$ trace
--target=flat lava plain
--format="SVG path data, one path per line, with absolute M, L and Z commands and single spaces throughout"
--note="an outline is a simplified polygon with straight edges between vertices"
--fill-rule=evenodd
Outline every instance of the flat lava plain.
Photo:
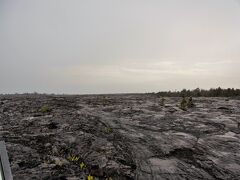
M 240 122 L 240 98 L 212 98 L 208 97 L 192 98 L 196 106 L 185 111 L 178 108 L 181 98 L 174 97 L 166 99 L 164 107 L 160 105 L 160 99 L 151 94 L 96 95 L 49 95 L 27 94 L 25 95 L 0 95 L 0 139 L 6 142 L 9 158 L 14 179 L 25 180 L 39 179 L 48 180 L 69 180 L 86 179 L 88 175 L 93 176 L 95 180 L 100 179 L 125 180 L 123 179 L 150 180 L 172 179 L 177 180 L 186 179 L 199 179 L 236 180 L 240 179 Z

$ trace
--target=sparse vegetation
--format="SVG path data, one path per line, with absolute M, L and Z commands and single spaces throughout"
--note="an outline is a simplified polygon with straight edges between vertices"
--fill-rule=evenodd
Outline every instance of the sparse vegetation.
M 105 133 L 109 134 L 113 132 L 113 129 L 109 127 L 106 127 L 104 131 L 105 131 Z
M 187 103 L 187 107 L 190 108 L 194 107 L 194 103 L 193 102 L 192 97 L 189 97 Z
M 88 176 L 88 180 L 94 180 L 94 177 L 90 175 Z
M 183 97 L 181 102 L 180 105 L 180 109 L 184 110 L 185 112 L 187 109 L 187 102 L 185 97 Z
M 50 107 L 47 105 L 45 105 L 41 107 L 39 111 L 43 113 L 47 113 L 51 111 Z
M 74 163 L 78 165 L 79 165 L 80 169 L 84 169 L 87 168 L 87 165 L 83 162 L 81 157 L 77 155 L 70 155 L 68 158 L 69 161 Z
M 106 95 L 109 102 L 109 107 L 103 107 L 102 100 L 94 96 L 62 95 L 55 96 L 49 95 L 1 95 L 0 100 L 0 115 L 2 126 L 4 138 L 8 142 L 9 150 L 13 158 L 12 163 L 15 168 L 15 179 L 34 179 L 39 172 L 43 172 L 41 179 L 49 179 L 49 175 L 56 179 L 63 176 L 70 179 L 76 175 L 84 179 L 102 179 L 106 180 L 121 179 L 134 179 L 137 175 L 141 179 L 149 179 L 149 175 L 154 179 L 158 179 L 160 175 L 166 168 L 161 166 L 151 174 L 144 174 L 141 169 L 154 168 L 158 164 L 186 159 L 186 169 L 176 163 L 176 168 L 181 169 L 181 175 L 176 174 L 176 178 L 192 179 L 199 172 L 209 168 L 208 161 L 213 152 L 225 154 L 216 158 L 222 164 L 211 166 L 212 177 L 218 177 L 220 172 L 223 179 L 233 179 L 239 175 L 239 170 L 229 173 L 228 169 L 222 167 L 236 162 L 236 152 L 238 140 L 237 136 L 240 131 L 239 111 L 240 103 L 239 98 L 198 98 L 186 96 L 174 98 L 139 94 L 122 94 L 120 95 Z M 210 176 L 202 174 L 201 178 L 206 179 Z M 31 168 L 31 173 L 21 170 Z M 148 157 L 154 157 L 142 164 Z M 161 178 L 173 176 L 164 174 Z M 191 108 L 195 103 L 198 108 Z M 26 149 L 26 154 L 19 150 Z M 196 164 L 192 168 L 193 159 Z M 232 143 L 226 143 L 231 138 Z M 159 105 L 162 101 L 164 108 Z M 229 126 L 229 119 L 233 120 Z M 37 151 L 32 151 L 33 146 Z M 104 111 L 109 108 L 112 111 Z M 219 134 L 221 138 L 216 138 Z M 221 161 L 226 159 L 230 161 Z M 30 144 L 24 142 L 32 142 Z M 23 142 L 22 144 L 16 142 Z
M 166 105 L 165 104 L 165 98 L 163 97 L 161 97 L 160 104 L 162 106 Z

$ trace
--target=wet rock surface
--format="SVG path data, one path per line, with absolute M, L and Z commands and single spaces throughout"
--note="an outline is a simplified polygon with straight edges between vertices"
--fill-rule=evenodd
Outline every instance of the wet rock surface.
M 80 96 L 40 95 L 0 95 L 0 138 L 6 142 L 8 152 L 14 179 L 21 179 L 25 180 L 32 179 L 64 179 L 68 180 L 85 179 L 90 175 L 97 179 L 133 179 L 142 180 L 151 179 L 155 180 L 162 179 L 224 179 L 235 180 L 240 179 L 240 131 L 239 127 L 240 119 L 240 100 L 236 99 L 216 98 L 193 98 L 195 106 L 185 111 L 178 108 L 181 98 L 166 98 L 165 106 L 159 105 L 160 99 L 150 95 L 103 95 Z

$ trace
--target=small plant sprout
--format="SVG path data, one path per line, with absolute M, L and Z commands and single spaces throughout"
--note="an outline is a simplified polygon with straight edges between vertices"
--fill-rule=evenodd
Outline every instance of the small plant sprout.
M 86 168 L 86 164 L 83 162 L 82 162 L 79 164 L 81 169 L 82 169 Z
M 94 177 L 90 175 L 88 175 L 87 179 L 90 180 L 94 180 Z
M 69 161 L 70 161 L 74 162 L 75 160 L 75 162 L 79 160 L 81 158 L 78 156 L 72 155 L 74 156 L 70 156 L 68 157 Z
M 105 133 L 109 134 L 113 132 L 113 129 L 109 127 L 105 127 Z

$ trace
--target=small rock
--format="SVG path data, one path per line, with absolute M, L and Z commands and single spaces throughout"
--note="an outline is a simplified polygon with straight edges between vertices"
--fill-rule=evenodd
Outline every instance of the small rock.
M 11 165 L 11 170 L 14 172 L 18 170 L 20 168 L 18 164 L 17 163 L 13 163 L 15 164 Z
M 52 146 L 51 145 L 51 143 L 47 143 L 43 146 L 48 147 Z
M 52 149 L 52 153 L 54 154 L 58 154 L 58 149 L 55 145 Z
M 69 162 L 65 159 L 58 157 L 54 157 L 56 158 L 53 158 L 55 164 L 59 166 L 61 166 L 69 164 Z

